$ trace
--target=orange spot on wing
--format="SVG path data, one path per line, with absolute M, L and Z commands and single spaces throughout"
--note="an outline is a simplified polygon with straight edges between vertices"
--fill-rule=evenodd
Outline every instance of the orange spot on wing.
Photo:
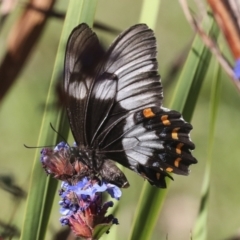
M 184 144 L 183 143 L 179 143 L 177 146 L 176 151 L 178 154 L 181 154 L 181 149 Z
M 173 170 L 173 169 L 169 167 L 167 168 L 166 169 L 167 172 L 172 172 Z
M 161 118 L 161 120 L 164 126 L 165 125 L 170 125 L 171 123 L 168 119 L 168 115 L 163 115 Z
M 178 133 L 177 133 L 180 128 L 174 128 L 172 132 L 172 138 L 174 139 L 178 139 Z
M 153 117 L 156 115 L 153 113 L 151 108 L 146 108 L 148 109 L 144 109 L 143 112 L 144 117 L 148 118 Z
M 181 158 L 177 158 L 174 162 L 175 167 L 179 167 L 179 163 L 181 160 Z

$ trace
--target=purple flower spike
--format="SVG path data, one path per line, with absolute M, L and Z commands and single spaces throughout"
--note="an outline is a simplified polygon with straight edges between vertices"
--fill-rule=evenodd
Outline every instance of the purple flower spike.
M 112 197 L 117 199 L 121 196 L 121 192 L 119 188 L 111 184 L 105 182 L 101 182 L 96 178 L 92 180 L 89 178 L 85 177 L 75 185 L 64 182 L 62 184 L 62 190 L 60 195 L 62 199 L 59 203 L 61 207 L 60 213 L 66 216 L 62 218 L 61 217 L 60 221 L 62 225 L 69 225 L 75 234 L 77 236 L 85 238 L 92 238 L 94 234 L 95 227 L 103 226 L 109 228 L 114 224 L 118 223 L 117 219 L 112 215 L 104 216 L 107 212 L 108 208 L 113 206 L 113 202 L 111 201 L 104 203 L 102 201 L 102 196 L 103 192 L 108 192 Z
M 59 191 L 59 195 L 61 199 L 59 202 L 60 208 L 60 212 L 62 216 L 60 220 L 60 224 L 70 226 L 75 235 L 79 237 L 93 239 L 99 239 L 101 235 L 99 237 L 98 235 L 108 231 L 113 224 L 118 224 L 118 220 L 112 215 L 106 215 L 108 208 L 113 206 L 113 202 L 109 201 L 104 203 L 102 199 L 102 195 L 105 191 L 113 198 L 119 200 L 122 194 L 120 188 L 101 179 L 96 176 L 94 171 L 92 171 L 81 160 L 80 156 L 76 147 L 75 148 L 75 152 L 73 152 L 69 145 L 64 142 L 60 142 L 54 149 L 45 148 L 41 150 L 41 162 L 43 167 L 47 173 L 62 181 L 61 188 Z M 100 232 L 99 229 L 103 229 Z
M 68 144 L 64 142 L 60 142 L 54 149 L 54 150 L 49 148 L 45 148 L 41 150 L 41 156 L 40 160 L 44 169 L 45 169 L 46 173 L 52 175 L 56 178 L 60 180 L 65 181 L 72 183 L 75 181 L 77 182 L 78 180 L 82 178 L 84 174 L 87 175 L 88 169 L 88 167 L 80 161 L 79 162 L 78 156 L 74 156 L 72 153 L 70 148 Z
M 43 167 L 48 174 L 53 174 L 55 178 L 57 178 L 61 180 L 64 180 L 72 177 L 74 173 L 74 168 L 70 161 L 70 154 L 68 148 L 69 148 L 67 144 L 63 142 L 61 142 L 56 146 L 54 150 L 53 150 L 49 148 L 45 148 L 41 150 L 41 160 L 40 158 Z

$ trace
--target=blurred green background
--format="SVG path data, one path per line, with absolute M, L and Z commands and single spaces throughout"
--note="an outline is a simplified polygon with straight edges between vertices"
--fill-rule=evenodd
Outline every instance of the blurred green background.
M 23 143 L 32 146 L 36 146 L 41 123 L 48 86 L 51 76 L 63 22 L 62 20 L 50 18 L 44 32 L 15 84 L 11 88 L 0 107 L 0 176 L 9 175 L 13 177 L 16 184 L 21 187 L 27 192 L 29 185 L 31 169 L 35 151 L 24 148 Z M 227 239 L 240 229 L 240 193 L 239 189 L 240 181 L 240 167 L 239 154 L 240 130 L 239 123 L 240 118 L 239 105 L 240 99 L 239 94 L 225 73 L 221 72 L 222 88 L 215 135 L 212 162 L 208 226 L 208 240 Z M 203 85 L 194 113 L 192 124 L 194 128 L 191 134 L 192 139 L 196 146 L 194 155 L 200 163 L 191 167 L 191 173 L 188 177 L 174 176 L 174 181 L 169 186 L 169 191 L 152 238 L 154 240 L 160 239 L 179 240 L 190 239 L 191 234 L 198 211 L 203 177 L 207 155 L 210 111 L 209 107 L 212 73 L 211 66 Z M 176 60 L 190 45 L 194 35 L 177 1 L 162 0 L 159 13 L 157 25 L 155 31 L 158 44 L 158 51 L 159 71 L 161 75 L 164 89 L 164 106 L 168 108 L 178 75 L 173 78 L 168 78 L 170 70 Z M 116 28 L 122 31 L 139 22 L 139 16 L 141 9 L 141 1 L 137 0 L 120 1 L 116 0 L 99 0 L 95 20 Z M 120 210 L 117 215 L 120 224 L 117 228 L 118 235 L 116 239 L 127 239 L 138 199 L 142 189 L 143 179 L 127 169 L 125 172 L 132 187 L 123 191 L 123 196 L 120 202 Z M 20 201 L 7 192 L 0 188 L 0 221 L 13 224 L 21 228 L 26 202 L 25 200 Z M 21 12 L 22 4 L 18 5 L 1 30 L 0 41 L 0 57 L 2 57 L 5 49 L 7 37 L 10 29 Z M 59 221 L 58 195 L 56 194 L 55 202 L 49 226 L 48 239 L 61 228 Z M 117 35 L 96 30 L 102 41 L 108 45 Z M 68 1 L 57 1 L 55 9 L 61 11 L 66 11 Z M 225 49 L 225 41 L 221 38 L 220 45 Z M 54 107 L 51 111 L 57 111 Z

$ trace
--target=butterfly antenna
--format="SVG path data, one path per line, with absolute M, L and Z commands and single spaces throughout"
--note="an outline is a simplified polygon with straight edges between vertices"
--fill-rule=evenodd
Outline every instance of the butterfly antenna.
M 53 127 L 52 123 L 50 123 L 50 126 L 54 132 L 58 134 L 64 141 L 66 144 L 67 142 L 68 147 L 70 145 L 68 144 L 66 139 Z
M 41 148 L 45 148 L 50 147 L 48 148 L 55 147 L 55 145 L 49 146 L 36 146 L 38 147 L 34 146 L 29 146 L 25 144 L 23 144 L 25 148 L 32 149 Z
M 42 146 L 29 146 L 25 144 L 23 144 L 25 148 L 31 149 L 42 148 L 48 148 L 46 147 L 50 148 L 54 147 L 57 145 Z M 67 144 L 69 147 L 69 145 L 64 137 L 55 129 L 51 123 L 50 124 L 51 129 L 61 137 Z

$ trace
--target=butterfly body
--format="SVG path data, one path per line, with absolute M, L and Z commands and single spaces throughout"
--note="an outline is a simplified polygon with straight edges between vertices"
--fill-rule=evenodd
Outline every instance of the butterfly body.
M 71 147 L 70 150 L 70 156 L 67 158 L 73 159 L 72 163 L 76 164 L 77 163 L 81 163 L 85 164 L 78 169 L 74 169 L 76 170 L 74 174 L 68 179 L 69 182 L 73 182 L 77 181 L 83 177 L 87 176 L 93 178 L 100 175 L 104 180 L 110 183 L 112 183 L 120 187 L 126 187 L 130 186 L 125 176 L 119 168 L 109 159 L 103 154 L 102 153 L 98 153 L 93 149 L 81 149 L 77 147 Z M 73 177 L 74 175 L 74 179 L 73 181 Z
M 159 75 L 157 70 L 156 49 L 156 40 L 152 30 L 143 24 L 136 25 L 123 32 L 114 42 L 106 52 L 102 48 L 95 33 L 85 24 L 81 24 L 72 31 L 69 38 L 66 51 L 63 89 L 68 99 L 66 107 L 70 125 L 77 146 L 71 149 L 72 155 L 80 162 L 86 165 L 89 170 L 83 174 L 99 175 L 107 181 L 124 188 L 129 185 L 125 175 L 113 162 L 117 162 L 139 174 L 157 187 L 166 187 L 164 178 L 168 175 L 171 179 L 170 172 L 185 175 L 189 173 L 188 166 L 198 161 L 190 154 L 195 145 L 190 141 L 189 133 L 192 128 L 190 124 L 184 121 L 180 113 L 162 107 L 163 94 Z

